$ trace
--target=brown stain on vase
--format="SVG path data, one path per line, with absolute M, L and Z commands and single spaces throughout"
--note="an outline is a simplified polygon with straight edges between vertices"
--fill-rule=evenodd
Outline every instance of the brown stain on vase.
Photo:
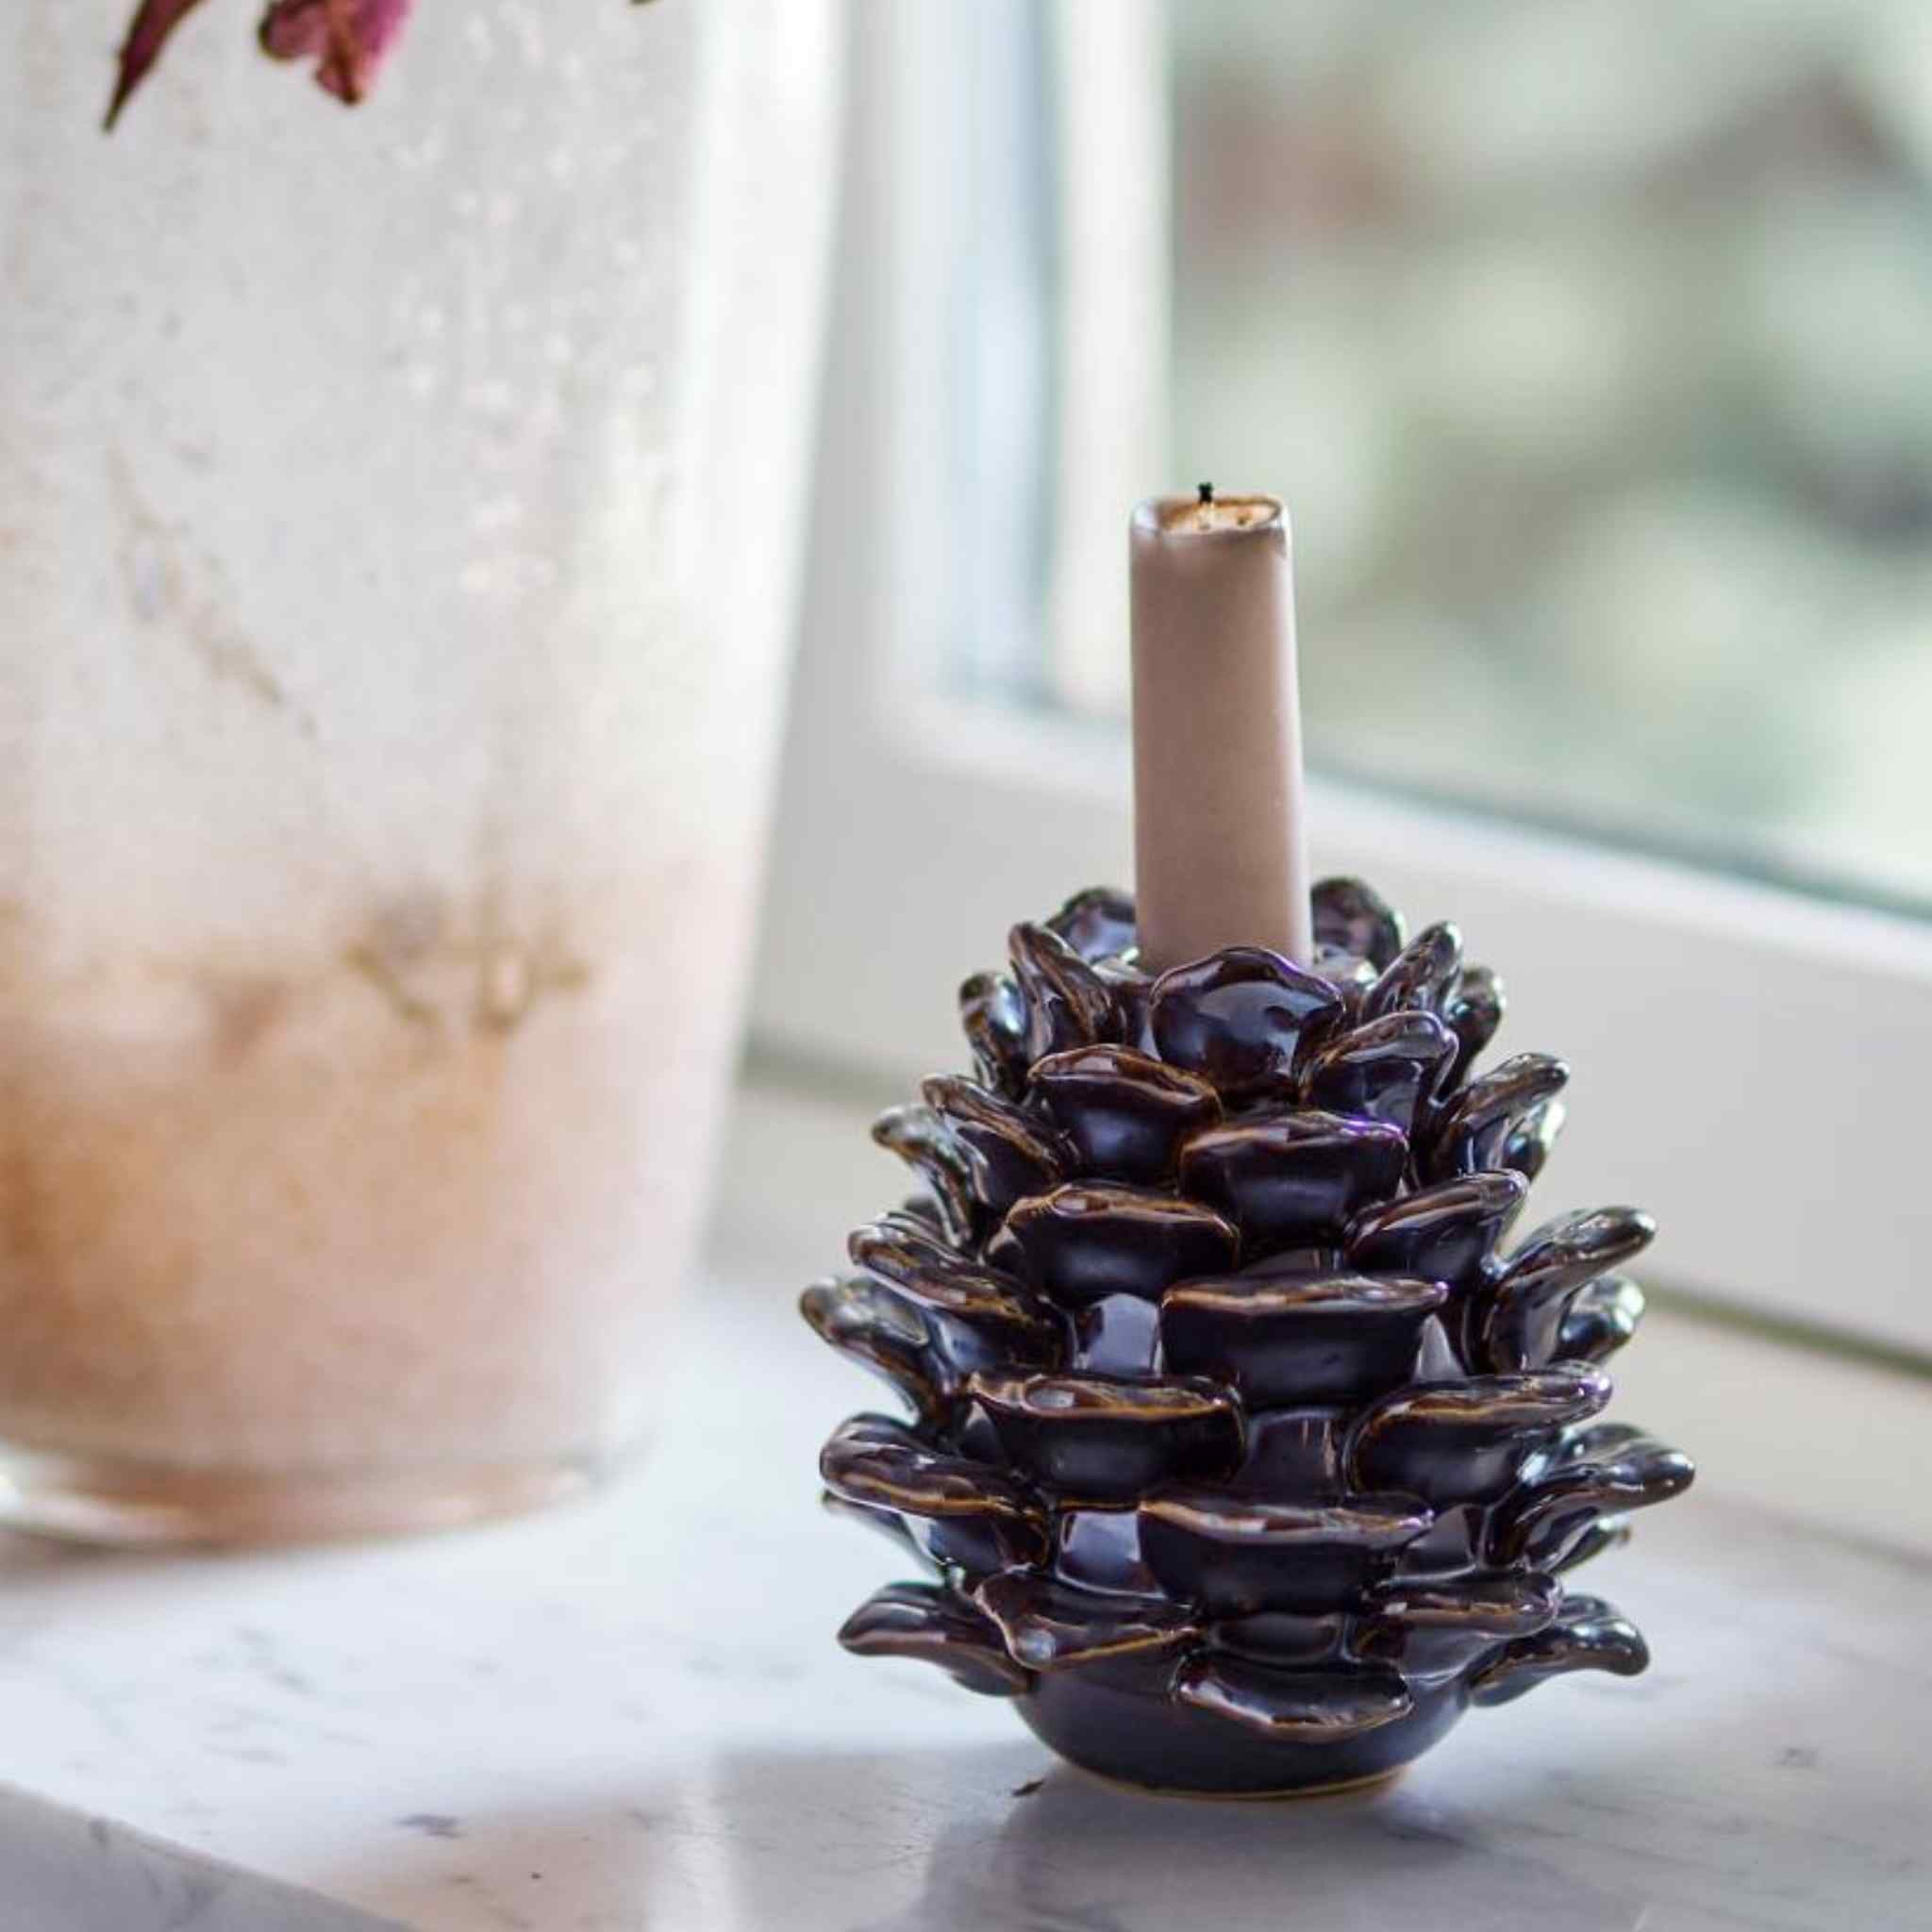
M 229 686 L 269 712 L 286 714 L 306 738 L 317 737 L 314 715 L 296 703 L 258 645 L 245 633 L 225 608 L 230 593 L 216 558 L 190 558 L 184 528 L 161 517 L 139 489 L 130 462 L 118 448 L 108 452 L 109 489 L 119 508 L 122 525 L 117 555 L 132 614 L 144 626 L 165 625 L 175 632 L 212 683 Z
M 363 936 L 344 950 L 343 965 L 374 990 L 400 1021 L 417 1031 L 442 1032 L 468 1028 L 482 1035 L 509 1035 L 522 1028 L 538 1004 L 552 995 L 580 992 L 591 983 L 591 967 L 551 928 L 527 941 L 503 935 L 495 892 L 489 891 L 460 933 L 433 893 L 411 893 L 383 908 Z
M 595 1438 L 640 1363 L 638 1257 L 663 1249 L 694 1215 L 707 1120 L 691 1108 L 693 1038 L 639 991 L 666 976 L 620 953 L 625 997 L 565 936 L 564 907 L 511 921 L 485 898 L 418 891 L 376 902 L 336 954 L 121 960 L 115 969 L 53 961 L 28 918 L 0 919 L 0 961 L 9 962 L 0 1050 L 0 1436 L 12 1445 L 176 1468 L 271 1471 L 572 1453 Z
M 245 1059 L 290 1006 L 293 991 L 287 982 L 265 975 L 243 975 L 210 973 L 200 983 L 209 1010 L 209 1041 L 212 1057 L 218 1066 L 228 1067 Z

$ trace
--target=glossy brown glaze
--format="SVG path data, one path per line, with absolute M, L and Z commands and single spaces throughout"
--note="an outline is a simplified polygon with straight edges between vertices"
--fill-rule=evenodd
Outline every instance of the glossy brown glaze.
M 1531 1053 L 1474 1072 L 1503 1019 L 1503 989 L 1445 923 L 1405 943 L 1401 920 L 1361 881 L 1327 880 L 1314 891 L 1314 968 L 1241 947 L 1149 977 L 1138 967 L 1131 901 L 1102 888 L 1012 933 L 1010 970 L 969 978 L 959 1003 L 974 1074 L 937 1076 L 874 1130 L 918 1174 L 922 1192 L 852 1236 L 853 1273 L 816 1283 L 801 1305 L 815 1332 L 896 1389 L 911 1420 L 859 1415 L 835 1432 L 821 1460 L 829 1504 L 925 1564 L 933 1581 L 890 1585 L 854 1613 L 841 1638 L 853 1652 L 932 1660 L 971 1690 L 1008 1697 L 1050 1745 L 1096 1773 L 1160 1789 L 1251 1793 L 1328 1788 L 1386 1774 L 1429 1746 L 1473 1704 L 1500 1703 L 1568 1670 L 1635 1674 L 1648 1661 L 1641 1635 L 1607 1603 L 1565 1591 L 1567 1574 L 1624 1539 L 1628 1514 L 1688 1487 L 1690 1461 L 1633 1426 L 1595 1420 L 1611 1394 L 1602 1363 L 1636 1331 L 1643 1295 L 1619 1269 L 1652 1238 L 1649 1218 L 1625 1207 L 1568 1215 L 1508 1241 L 1562 1122 L 1563 1062 Z
M 1222 1100 L 1209 1081 L 1124 1045 L 1102 1043 L 1049 1056 L 1031 1068 L 1031 1091 L 1076 1154 L 1080 1172 L 1132 1183 L 1161 1184 L 1173 1176 L 1181 1143 L 1196 1131 L 1221 1118 Z

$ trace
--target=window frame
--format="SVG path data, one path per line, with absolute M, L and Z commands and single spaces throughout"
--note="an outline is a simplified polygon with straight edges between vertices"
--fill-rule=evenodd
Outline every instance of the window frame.
M 1659 1215 L 1649 1278 L 1736 1307 L 1932 1357 L 1932 1296 L 1922 1288 L 1932 1219 L 1922 1176 L 1920 1094 L 1932 1091 L 1932 926 L 1891 912 L 1817 901 L 1775 887 L 1393 796 L 1316 774 L 1309 781 L 1310 841 L 1317 871 L 1360 874 L 1419 924 L 1447 915 L 1508 986 L 1511 1008 L 1492 1056 L 1538 1047 L 1571 1060 L 1570 1123 L 1531 1209 L 1532 1222 L 1572 1206 L 1632 1199 Z M 965 1061 L 952 1003 L 958 980 L 1002 958 L 1006 928 L 1096 881 L 1131 883 L 1130 767 L 1124 734 L 1058 717 L 943 699 L 922 669 L 942 646 L 944 618 L 921 594 L 947 536 L 925 455 L 945 379 L 942 330 L 920 278 L 935 242 L 921 197 L 925 119 L 947 56 L 936 8 L 875 8 L 855 37 L 845 201 L 818 492 L 753 1015 L 757 1045 L 904 1082 Z M 1118 475 L 1145 428 L 1123 436 L 1118 420 L 1099 432 L 1091 462 L 1064 448 L 1061 486 L 1114 498 L 1122 586 L 1129 499 L 1169 482 L 1158 470 Z M 1107 420 L 1095 399 L 1119 392 L 1130 422 L 1152 422 L 1158 364 L 1128 342 L 1123 366 L 1061 358 L 1083 392 L 1061 400 L 1061 425 Z M 1120 0 L 1137 14 L 1139 59 L 1159 58 L 1153 0 Z M 1062 61 L 1059 86 L 1123 85 L 1122 71 Z M 1061 222 L 1106 219 L 1091 194 L 1071 196 Z M 1068 582 L 1093 581 L 1091 557 L 1070 568 Z

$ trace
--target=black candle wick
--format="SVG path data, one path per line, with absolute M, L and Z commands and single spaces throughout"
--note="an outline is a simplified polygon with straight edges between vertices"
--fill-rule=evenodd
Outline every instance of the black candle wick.
M 1213 501 L 1213 487 L 1211 482 L 1203 481 L 1197 485 L 1199 504 L 1205 507 L 1208 505 Z

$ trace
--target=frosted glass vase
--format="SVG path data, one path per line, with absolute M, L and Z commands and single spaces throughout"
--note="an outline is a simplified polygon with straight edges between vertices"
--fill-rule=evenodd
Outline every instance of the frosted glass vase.
M 18 0 L 0 30 L 0 1509 L 14 1522 L 112 1541 L 243 1541 L 421 1526 L 537 1503 L 591 1478 L 641 1437 L 668 1302 L 689 1268 L 740 1010 L 798 549 L 834 164 L 837 79 L 832 0 L 736 0 L 555 9 L 487 0 L 422 6 L 372 99 L 351 111 L 257 52 L 244 8 L 197 8 L 110 139 L 97 129 L 123 0 Z

